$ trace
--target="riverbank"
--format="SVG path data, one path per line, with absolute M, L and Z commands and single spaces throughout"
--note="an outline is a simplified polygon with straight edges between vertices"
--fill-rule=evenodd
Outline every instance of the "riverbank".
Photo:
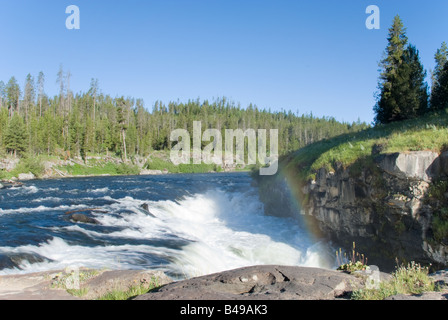
M 83 159 L 78 157 L 67 159 L 62 159 L 58 157 L 39 156 L 31 158 L 29 157 L 20 159 L 12 157 L 6 158 L 0 160 L 0 181 L 11 183 L 17 181 L 23 181 L 37 179 L 45 179 L 73 177 L 117 176 L 122 175 L 154 175 L 184 173 L 202 173 L 225 172 L 249 172 L 253 166 L 236 165 L 223 167 L 213 164 L 186 164 L 174 165 L 169 158 L 169 152 L 165 151 L 158 151 L 145 158 L 139 157 L 132 157 L 128 162 L 124 162 L 121 158 L 108 155 L 90 155 Z
M 163 272 L 146 270 L 99 270 L 82 268 L 80 269 L 55 270 L 26 274 L 0 276 L 0 300 L 94 300 L 105 299 L 110 296 L 115 292 L 125 292 L 129 290 L 138 288 L 142 292 L 146 292 L 152 288 L 164 285 L 172 282 L 172 279 L 166 276 Z
M 174 282 L 161 271 L 141 270 L 102 270 L 84 269 L 68 272 L 64 270 L 51 271 L 22 275 L 0 276 L 0 300 L 156 300 L 313 300 L 351 300 L 353 293 L 365 290 L 370 274 L 351 274 L 344 272 L 326 269 L 275 265 L 265 265 L 240 268 Z M 417 294 L 391 293 L 386 300 L 448 300 L 448 271 L 442 271 L 430 276 L 433 281 L 438 283 L 439 290 Z M 391 281 L 392 275 L 380 273 L 376 279 L 383 283 Z

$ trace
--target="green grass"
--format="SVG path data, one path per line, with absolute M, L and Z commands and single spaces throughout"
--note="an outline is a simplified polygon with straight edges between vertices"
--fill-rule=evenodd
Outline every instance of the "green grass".
M 51 280 L 51 287 L 54 288 L 64 289 L 70 294 L 77 297 L 84 297 L 90 292 L 88 287 L 71 288 L 76 280 L 79 285 L 83 284 L 87 281 L 95 277 L 102 272 L 98 270 L 82 269 L 78 273 L 70 272 L 61 272 L 55 275 Z M 127 289 L 123 290 L 115 289 L 117 290 L 110 290 L 102 296 L 96 298 L 96 300 L 127 300 L 133 297 L 144 294 L 160 286 L 158 277 L 152 277 L 148 283 L 141 283 L 129 286 Z
M 139 284 L 131 286 L 125 290 L 112 290 L 100 297 L 96 300 L 128 300 L 132 298 L 146 293 L 160 286 L 159 285 L 157 278 L 153 277 L 149 284 Z
M 81 288 L 79 289 L 67 289 L 66 291 L 70 294 L 77 297 L 83 297 L 87 295 L 89 290 L 88 288 Z
M 392 275 L 392 279 L 388 281 L 384 281 L 379 284 L 379 288 L 375 289 L 361 289 L 353 292 L 351 298 L 354 300 L 383 300 L 388 297 L 399 294 L 409 294 L 414 295 L 421 294 L 425 292 L 432 292 L 438 290 L 433 280 L 428 276 L 428 268 L 421 267 L 419 264 L 412 262 L 406 266 L 399 267 Z
M 138 167 L 134 165 L 122 163 L 118 164 L 110 162 L 102 164 L 100 163 L 93 165 L 84 165 L 76 164 L 69 166 L 58 167 L 59 170 L 64 171 L 71 175 L 76 176 L 102 175 L 137 175 L 141 172 Z
M 88 288 L 71 288 L 74 284 L 75 280 L 79 281 L 79 285 L 86 281 L 96 276 L 100 273 L 98 270 L 81 270 L 76 274 L 73 272 L 68 273 L 66 272 L 61 272 L 54 276 L 51 282 L 51 288 L 57 288 L 64 289 L 70 294 L 78 297 L 82 297 L 88 294 Z
M 280 161 L 286 163 L 285 167 L 290 168 L 295 167 L 298 175 L 304 180 L 314 179 L 317 171 L 321 168 L 325 168 L 330 172 L 335 170 L 338 165 L 347 167 L 353 164 L 360 159 L 367 159 L 372 156 L 372 149 L 376 146 L 381 146 L 381 153 L 387 153 L 428 150 L 438 152 L 442 152 L 448 148 L 448 109 L 438 114 L 432 114 L 421 118 L 373 127 L 357 133 L 346 134 L 312 144 L 282 158 Z
M 113 290 L 102 296 L 97 299 L 98 300 L 128 300 L 131 298 L 147 293 L 151 289 L 145 286 L 141 285 L 135 285 L 137 286 L 133 286 L 126 290 Z
M 218 172 L 222 170 L 221 167 L 214 164 L 207 164 L 203 163 L 199 164 L 180 164 L 177 166 L 167 159 L 163 159 L 158 157 L 153 157 L 152 159 L 148 160 L 144 167 L 145 169 L 154 170 L 168 171 L 170 173 L 207 173 L 213 171 Z

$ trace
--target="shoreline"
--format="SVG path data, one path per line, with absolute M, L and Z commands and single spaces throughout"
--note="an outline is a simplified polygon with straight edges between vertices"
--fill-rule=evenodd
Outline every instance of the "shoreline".
M 207 174 L 217 174 L 242 173 L 250 173 L 252 169 L 242 170 L 213 171 L 205 172 L 174 172 L 155 170 L 148 170 L 144 169 L 138 174 L 117 174 L 113 173 L 93 174 L 86 174 L 88 175 L 80 174 L 66 174 L 62 175 L 58 173 L 54 174 L 45 174 L 41 177 L 31 176 L 29 171 L 28 173 L 23 172 L 17 175 L 19 176 L 23 174 L 30 177 L 19 179 L 21 178 L 13 176 L 9 179 L 0 179 L 0 190 L 9 187 L 5 187 L 5 184 L 13 184 L 20 185 L 24 183 L 24 182 L 40 180 L 40 181 L 73 178 L 105 177 L 136 176 L 155 176 L 178 175 L 184 175 Z M 155 171 L 149 174 L 148 171 Z
M 252 172 L 254 165 L 240 165 L 235 163 L 232 165 L 223 167 L 215 164 L 185 164 L 175 165 L 171 162 L 168 152 L 162 151 L 156 151 L 146 157 L 137 156 L 126 162 L 120 158 L 107 155 L 99 155 L 95 154 L 82 159 L 78 157 L 64 159 L 54 156 L 39 155 L 34 157 L 26 158 L 8 157 L 0 159 L 0 183 L 10 183 L 27 181 L 32 180 L 40 180 L 66 178 L 89 177 L 120 176 L 149 175 L 183 174 L 202 173 L 241 172 Z
M 253 265 L 180 280 L 174 280 L 161 271 L 153 270 L 127 270 L 93 269 L 81 268 L 75 271 L 71 270 L 53 270 L 24 274 L 0 276 L 0 300 L 147 300 L 163 300 L 167 301 L 184 300 L 284 300 L 352 300 L 355 292 L 365 290 L 371 280 L 369 273 L 352 274 L 342 271 L 313 267 L 274 265 Z M 418 294 L 404 293 L 396 293 L 386 297 L 385 300 L 448 300 L 448 270 L 442 270 L 436 273 L 429 275 L 433 281 L 442 285 L 438 290 L 425 291 Z M 391 274 L 381 273 L 376 281 L 388 283 L 393 278 Z

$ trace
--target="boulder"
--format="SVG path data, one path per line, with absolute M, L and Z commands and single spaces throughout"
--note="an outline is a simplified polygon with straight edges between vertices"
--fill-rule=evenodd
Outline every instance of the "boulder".
M 164 173 L 160 170 L 155 170 L 143 169 L 142 171 L 141 169 L 140 175 L 160 175 Z
M 82 285 L 83 288 L 87 288 L 88 292 L 84 299 L 95 299 L 104 295 L 112 291 L 127 291 L 131 286 L 141 285 L 148 288 L 156 286 L 161 286 L 174 281 L 162 271 L 142 270 L 108 270 L 103 272 L 102 272 L 97 276 L 92 278 Z
M 74 222 L 86 223 L 91 224 L 99 224 L 99 222 L 97 220 L 87 216 L 83 214 L 77 213 L 70 215 L 70 220 L 72 220 Z
M 11 171 L 16 167 L 20 160 L 17 158 L 14 158 L 10 159 L 4 159 L 0 160 L 0 170 Z
M 44 257 L 36 253 L 17 252 L 19 253 L 0 253 L 0 269 L 13 269 L 15 268 L 21 270 L 22 268 L 22 264 L 27 263 L 31 264 L 36 263 L 46 262 L 50 262 L 51 260 Z
M 269 300 L 331 300 L 347 298 L 352 291 L 364 286 L 363 280 L 351 275 L 337 271 L 325 269 L 290 266 L 253 266 L 227 271 L 171 283 L 136 298 L 136 300 L 252 300 L 260 299 Z
M 144 211 L 150 212 L 149 211 L 149 205 L 146 203 L 145 203 L 140 206 Z
M 29 172 L 30 173 L 20 173 L 18 176 L 18 180 L 24 181 L 28 180 L 32 180 L 36 179 L 35 175 L 33 173 Z
M 68 300 L 97 299 L 109 292 L 116 290 L 120 290 L 127 291 L 131 286 L 141 285 L 149 288 L 152 285 L 162 285 L 173 281 L 161 271 L 143 270 L 94 270 L 81 268 L 79 271 L 79 285 L 80 289 L 86 289 L 87 294 L 80 297 L 71 294 L 57 283 L 65 285 L 68 274 L 72 277 L 76 275 L 71 273 L 74 270 L 59 270 L 22 274 L 0 276 L 0 300 Z
M 139 207 L 142 208 L 145 212 L 147 214 L 152 217 L 156 217 L 150 212 L 149 207 L 149 205 L 146 203 L 143 204 Z
M 417 152 L 396 153 L 383 155 L 377 158 L 377 161 L 381 169 L 390 174 L 403 179 L 409 178 L 410 179 L 419 180 L 429 182 L 435 177 L 439 175 L 441 170 L 440 165 L 439 153 L 428 151 L 415 151 Z
M 433 280 L 437 286 L 444 289 L 448 289 L 448 269 L 444 269 L 446 270 L 440 270 L 436 272 L 429 275 Z

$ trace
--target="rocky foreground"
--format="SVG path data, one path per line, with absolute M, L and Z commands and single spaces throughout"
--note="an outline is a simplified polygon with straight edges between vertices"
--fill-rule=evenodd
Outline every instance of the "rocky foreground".
M 97 299 L 112 290 L 125 290 L 131 286 L 149 284 L 156 280 L 158 288 L 148 293 L 135 297 L 134 300 L 343 300 L 348 299 L 352 291 L 366 286 L 366 275 L 352 275 L 338 271 L 314 268 L 283 266 L 252 266 L 180 281 L 174 281 L 159 271 L 143 271 L 133 270 L 111 271 L 104 270 L 92 272 L 88 270 L 81 271 L 79 286 L 85 293 L 80 297 L 70 294 L 62 284 L 68 279 L 63 272 L 55 271 L 21 275 L 0 276 L 0 300 L 87 300 Z M 391 300 L 448 300 L 448 291 L 427 293 L 417 296 L 407 296 L 403 295 L 390 297 Z M 448 274 L 444 272 L 438 274 L 439 280 L 448 283 Z M 390 275 L 381 273 L 380 280 L 385 280 Z M 82 278 L 86 273 L 91 276 Z

